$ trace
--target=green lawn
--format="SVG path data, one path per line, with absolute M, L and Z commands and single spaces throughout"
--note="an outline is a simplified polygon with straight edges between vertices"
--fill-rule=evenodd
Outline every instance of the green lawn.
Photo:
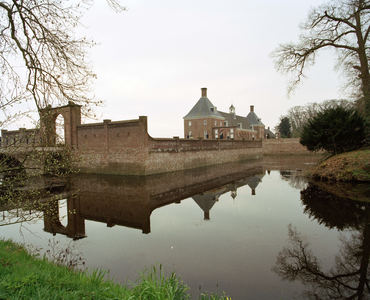
M 165 277 L 161 266 L 154 266 L 144 271 L 137 283 L 130 285 L 130 287 L 118 284 L 111 280 L 104 280 L 105 272 L 100 270 L 81 272 L 72 270 L 67 267 L 50 262 L 46 259 L 39 258 L 29 253 L 24 247 L 9 240 L 0 240 L 0 299 L 107 299 L 146 299 L 150 300 L 173 299 L 191 299 L 188 287 L 182 283 L 175 273 L 171 274 L 169 277 Z M 224 296 L 202 294 L 198 298 L 203 300 L 210 299 L 214 300 L 221 299 L 225 300 L 231 298 Z

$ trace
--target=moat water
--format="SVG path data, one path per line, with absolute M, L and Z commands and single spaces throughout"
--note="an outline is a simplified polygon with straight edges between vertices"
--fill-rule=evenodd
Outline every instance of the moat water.
M 305 299 L 311 297 L 319 299 L 345 298 L 352 296 L 356 299 L 369 299 L 370 216 L 370 185 L 347 186 L 318 185 L 308 182 L 301 173 L 316 162 L 317 157 L 293 157 L 270 157 L 248 162 L 142 178 L 113 176 L 74 176 L 67 187 L 54 193 L 60 200 L 45 204 L 42 209 L 0 208 L 0 236 L 40 248 L 42 253 L 49 249 L 49 240 L 57 248 L 65 249 L 69 247 L 82 257 L 86 267 L 109 270 L 109 277 L 123 284 L 136 280 L 143 270 L 160 263 L 167 275 L 175 271 L 187 286 L 195 299 L 202 293 L 207 291 L 220 294 L 224 293 L 234 299 Z

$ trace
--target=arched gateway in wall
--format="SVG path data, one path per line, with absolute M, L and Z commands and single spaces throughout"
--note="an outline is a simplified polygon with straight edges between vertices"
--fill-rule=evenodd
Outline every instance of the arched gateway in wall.
M 81 105 L 77 105 L 71 101 L 67 105 L 59 107 L 53 108 L 50 106 L 40 111 L 40 123 L 41 131 L 45 137 L 45 145 L 55 145 L 56 137 L 56 120 L 59 115 L 62 115 L 64 122 L 64 132 L 65 144 L 72 146 L 77 145 L 77 126 L 81 124 Z

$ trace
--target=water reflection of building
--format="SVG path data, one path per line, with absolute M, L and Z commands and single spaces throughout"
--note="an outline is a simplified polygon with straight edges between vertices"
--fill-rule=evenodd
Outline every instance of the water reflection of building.
M 71 186 L 57 199 L 67 199 L 67 225 L 63 225 L 59 218 L 59 206 L 57 200 L 45 201 L 39 211 L 43 210 L 44 224 L 44 230 L 53 234 L 62 234 L 75 239 L 86 237 L 85 226 L 85 220 L 89 220 L 104 223 L 109 227 L 117 225 L 140 229 L 144 233 L 150 233 L 150 215 L 156 209 L 172 203 L 177 203 L 192 196 L 204 212 L 205 219 L 209 219 L 210 210 L 220 195 L 229 192 L 234 200 L 237 196 L 237 188 L 247 184 L 254 190 L 263 175 L 263 168 L 253 163 L 248 164 L 231 164 L 201 169 L 163 174 L 155 176 L 138 177 L 122 176 L 87 175 L 78 175 L 71 180 Z
M 210 211 L 216 202 L 218 202 L 220 196 L 229 192 L 232 199 L 234 203 L 237 196 L 237 188 L 247 185 L 252 189 L 252 195 L 256 195 L 255 191 L 258 185 L 262 180 L 264 174 L 257 174 L 254 176 L 248 177 L 214 189 L 206 191 L 206 192 L 192 196 L 192 198 L 204 212 L 204 220 L 210 220 Z

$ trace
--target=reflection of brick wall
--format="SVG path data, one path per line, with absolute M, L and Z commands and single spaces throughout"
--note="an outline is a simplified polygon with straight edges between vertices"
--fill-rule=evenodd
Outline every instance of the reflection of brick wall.
M 299 142 L 299 138 L 285 138 L 281 139 L 264 139 L 262 144 L 263 154 L 266 155 L 287 155 L 308 154 L 315 154 L 315 153 L 308 151 L 306 147 L 302 146 Z

